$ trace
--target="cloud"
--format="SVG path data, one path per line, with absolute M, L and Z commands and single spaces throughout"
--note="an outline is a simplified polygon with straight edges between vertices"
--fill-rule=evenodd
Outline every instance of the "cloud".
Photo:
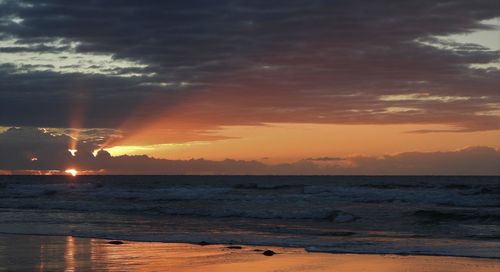
M 414 175 L 418 174 L 433 175 L 500 175 L 500 150 L 489 147 L 469 147 L 457 151 L 437 152 L 407 152 L 394 155 L 388 155 L 381 157 L 353 157 L 351 159 L 354 164 L 352 171 L 359 174 L 406 175 Z
M 267 164 L 257 161 L 249 161 L 228 159 L 221 161 L 214 161 L 202 159 L 180 160 L 157 159 L 145 155 L 133 156 L 126 155 L 113 157 L 107 151 L 101 150 L 94 156 L 92 152 L 99 147 L 91 141 L 78 142 L 78 151 L 73 157 L 68 151 L 69 136 L 62 134 L 55 134 L 38 128 L 11 128 L 0 134 L 0 174 L 19 173 L 53 173 L 57 173 L 71 167 L 90 173 L 103 174 L 246 174 L 269 175 L 276 174 L 299 175 L 496 175 L 500 174 L 500 150 L 488 147 L 471 147 L 455 151 L 437 152 L 410 152 L 378 157 L 355 156 L 342 159 L 334 157 L 309 158 L 294 163 L 274 164 Z M 335 165 L 320 165 L 323 161 L 342 160 L 343 164 Z
M 94 169 L 97 167 L 95 158 L 93 152 L 103 145 L 104 141 L 117 131 L 106 129 L 100 129 L 78 130 L 79 140 L 72 138 L 75 130 L 66 130 L 28 127 L 13 127 L 0 132 L 0 169 L 5 170 L 63 170 L 72 166 L 78 166 L 84 169 Z M 67 150 L 71 148 L 73 142 L 77 142 L 74 147 L 78 150 L 74 156 Z
M 69 145 L 71 138 L 66 135 L 53 134 L 45 130 L 37 128 L 31 128 L 11 128 L 0 134 L 0 165 L 3 170 L 17 170 L 21 169 L 34 170 L 58 170 L 65 169 L 72 164 L 80 164 L 84 166 L 88 165 L 92 158 L 92 150 L 97 147 L 91 143 L 80 142 L 78 148 L 77 156 L 73 157 L 68 151 Z
M 471 131 L 500 129 L 500 97 L 497 90 L 500 85 L 500 70 L 493 68 L 480 70 L 475 66 L 499 62 L 500 52 L 472 43 L 450 42 L 435 38 L 493 28 L 482 21 L 500 16 L 497 0 L 470 1 L 466 0 L 413 2 L 409 1 L 225 1 L 125 1 L 105 3 L 98 1 L 25 0 L 0 2 L 0 40 L 2 56 L 0 60 L 0 125 L 68 127 L 76 104 L 83 103 L 87 109 L 81 127 L 122 128 L 127 133 L 155 123 L 158 129 L 174 128 L 191 134 L 230 125 L 253 125 L 282 122 L 336 124 L 442 124 L 454 127 L 453 131 Z M 403 97 L 409 95 L 410 99 L 392 100 L 386 97 Z M 169 142 L 168 137 L 157 141 Z
M 336 157 L 314 157 L 316 158 L 309 157 L 311 158 L 307 158 L 304 160 L 311 161 L 318 161 L 323 162 L 334 161 L 338 161 L 345 160 L 344 158 Z

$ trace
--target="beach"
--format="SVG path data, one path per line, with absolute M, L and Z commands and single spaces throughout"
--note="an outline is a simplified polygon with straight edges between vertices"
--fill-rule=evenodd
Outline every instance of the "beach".
M 296 248 L 232 245 L 202 245 L 183 243 L 142 242 L 120 241 L 124 243 L 109 243 L 111 240 L 65 236 L 17 235 L 2 234 L 0 238 L 0 271 L 165 271 L 187 272 L 196 271 L 257 271 L 261 272 L 274 271 L 301 271 L 305 272 L 322 271 L 350 272 L 355 271 L 377 272 L 381 271 L 450 272 L 472 271 L 479 272 L 500 271 L 500 259 L 428 256 L 410 256 L 367 254 L 346 254 L 312 253 Z M 271 256 L 263 256 L 263 250 L 271 250 L 277 254 Z

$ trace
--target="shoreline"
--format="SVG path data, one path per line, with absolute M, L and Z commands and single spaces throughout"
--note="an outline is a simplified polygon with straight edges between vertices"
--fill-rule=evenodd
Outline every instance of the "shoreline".
M 306 253 L 332 254 L 335 255 L 339 254 L 364 255 L 395 256 L 408 257 L 406 256 L 421 257 L 432 257 L 455 258 L 481 259 L 490 260 L 500 260 L 500 257 L 477 256 L 461 255 L 432 254 L 422 253 L 373 252 L 363 252 L 344 250 L 326 250 L 322 251 L 309 248 L 289 246 L 266 244 L 257 244 L 259 243 L 252 244 L 244 243 L 246 244 L 232 243 L 212 243 L 204 241 L 195 242 L 172 240 L 168 241 L 164 241 L 141 239 L 122 239 L 117 237 L 105 236 L 66 235 L 62 234 L 40 234 L 36 233 L 32 234 L 26 233 L 12 233 L 0 232 L 0 237 L 5 235 L 20 236 L 60 237 L 71 237 L 83 239 L 94 239 L 110 241 L 117 241 L 135 243 L 151 243 L 174 244 L 184 244 L 196 246 L 214 246 L 227 247 L 231 246 L 252 247 L 260 247 L 281 248 L 295 250 L 302 250 Z
M 308 252 L 303 249 L 266 246 L 236 245 L 224 245 L 216 244 L 202 245 L 185 243 L 141 242 L 121 240 L 123 243 L 105 239 L 83 238 L 69 236 L 14 234 L 0 234 L 0 271 L 165 271 L 188 272 L 200 271 L 221 272 L 237 271 L 244 272 L 275 272 L 279 271 L 296 272 L 311 272 L 330 271 L 345 272 L 362 271 L 369 272 L 396 271 L 429 272 L 447 271 L 462 272 L 495 272 L 500 270 L 500 261 L 496 259 L 457 257 L 374 254 L 326 253 Z M 267 250 L 271 250 L 274 254 L 263 254 Z

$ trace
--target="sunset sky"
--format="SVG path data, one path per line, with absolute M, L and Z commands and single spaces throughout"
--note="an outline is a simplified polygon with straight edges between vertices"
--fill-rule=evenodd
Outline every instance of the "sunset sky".
M 397 1 L 316 0 L 298 1 L 244 0 L 122 1 L 0 0 L 0 173 L 61 173 L 70 168 L 84 173 L 125 174 L 473 174 L 500 175 L 500 4 L 499 0 Z

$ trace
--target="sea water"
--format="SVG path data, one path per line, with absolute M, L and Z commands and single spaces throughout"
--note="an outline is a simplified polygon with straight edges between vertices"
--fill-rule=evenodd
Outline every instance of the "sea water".
M 64 235 L 143 241 L 149 241 L 267 245 L 305 248 L 310 251 L 331 252 L 416 254 L 500 258 L 500 177 L 370 176 L 76 176 L 0 176 L 0 232 L 12 234 Z

